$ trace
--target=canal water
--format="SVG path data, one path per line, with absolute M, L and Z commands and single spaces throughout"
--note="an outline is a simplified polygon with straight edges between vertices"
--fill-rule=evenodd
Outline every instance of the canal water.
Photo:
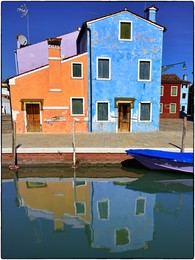
M 73 258 L 79 259 L 84 258 L 96 259 L 101 258 L 140 258 L 157 258 L 170 259 L 193 258 L 194 254 L 193 199 L 193 176 L 168 172 L 157 172 L 140 169 L 131 169 L 123 167 L 94 169 L 90 168 L 76 170 L 59 168 L 43 168 L 21 169 L 17 173 L 4 172 L 2 182 L 2 227 L 1 258 L 22 259 L 44 258 L 48 259 Z

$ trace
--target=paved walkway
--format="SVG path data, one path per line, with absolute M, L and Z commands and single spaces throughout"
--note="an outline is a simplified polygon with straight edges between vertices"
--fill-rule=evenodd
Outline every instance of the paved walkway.
M 151 133 L 81 133 L 76 133 L 76 148 L 77 152 L 114 152 L 123 152 L 129 148 L 153 148 L 171 150 L 179 150 L 181 146 L 183 123 L 183 119 L 160 119 L 160 131 Z M 52 152 L 65 152 L 72 151 L 72 134 L 54 134 L 32 133 L 25 134 L 18 134 L 16 138 L 16 144 L 23 144 L 18 150 L 18 153 L 31 152 L 43 152 L 47 153 Z M 187 131 L 185 145 L 185 151 L 190 151 L 194 148 L 193 121 L 187 121 Z M 11 141 L 12 139 L 11 134 L 2 134 L 2 153 L 11 152 Z

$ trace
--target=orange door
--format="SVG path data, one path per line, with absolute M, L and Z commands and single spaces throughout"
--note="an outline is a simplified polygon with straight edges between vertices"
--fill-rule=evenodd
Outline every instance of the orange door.
M 39 104 L 26 104 L 26 108 L 27 122 L 27 131 L 30 132 L 40 132 L 40 111 Z
M 119 103 L 118 106 L 118 128 L 119 132 L 129 132 L 130 130 L 130 104 L 128 103 Z

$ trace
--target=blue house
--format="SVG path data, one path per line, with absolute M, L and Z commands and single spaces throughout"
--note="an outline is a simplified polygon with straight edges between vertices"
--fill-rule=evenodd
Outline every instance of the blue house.
M 78 54 L 87 51 L 89 55 L 88 66 L 89 79 L 88 86 L 88 103 L 89 131 L 94 132 L 140 132 L 159 131 L 159 125 L 160 97 L 163 35 L 166 28 L 156 23 L 156 12 L 159 10 L 153 5 L 145 10 L 147 19 L 125 9 L 121 11 L 85 22 L 82 26 L 77 41 Z
M 183 81 L 182 79 L 181 84 L 180 101 L 180 110 L 181 116 L 185 114 L 187 114 L 188 110 L 188 106 L 189 90 L 191 82 L 187 80 L 187 76 L 185 73 L 183 76 Z

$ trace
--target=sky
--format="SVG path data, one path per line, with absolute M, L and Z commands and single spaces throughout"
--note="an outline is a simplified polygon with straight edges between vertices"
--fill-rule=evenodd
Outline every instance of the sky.
M 2 65 L 1 76 L 3 80 L 16 75 L 16 71 L 14 51 L 17 47 L 16 40 L 16 34 L 23 34 L 29 40 L 28 43 L 33 44 L 44 40 L 49 37 L 56 37 L 77 30 L 78 27 L 81 27 L 83 22 L 122 10 L 127 9 L 145 18 L 144 10 L 148 7 L 154 4 L 159 9 L 156 15 L 156 22 L 161 25 L 167 28 L 163 38 L 163 50 L 162 65 L 168 65 L 182 62 L 186 62 L 186 70 L 182 70 L 182 64 L 176 65 L 164 72 L 168 74 L 176 73 L 181 78 L 183 78 L 183 73 L 187 74 L 187 79 L 193 83 L 193 70 L 194 54 L 193 49 L 194 31 L 193 27 L 194 23 L 193 19 L 194 15 L 194 1 L 153 1 L 155 2 L 140 1 L 67 1 L 1 1 L 1 61 Z M 22 17 L 18 9 L 25 4 L 29 13 L 28 17 Z

